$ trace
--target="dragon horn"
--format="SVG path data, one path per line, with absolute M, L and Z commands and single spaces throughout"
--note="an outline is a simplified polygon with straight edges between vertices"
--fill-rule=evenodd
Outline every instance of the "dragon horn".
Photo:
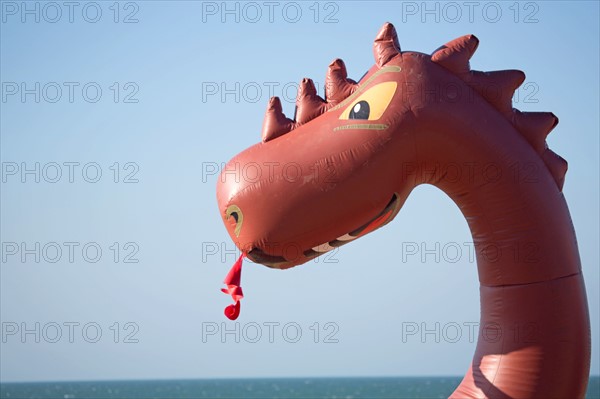
M 311 120 L 325 112 L 327 104 L 321 97 L 317 95 L 315 86 L 312 80 L 305 77 L 301 82 L 298 90 L 298 94 L 296 104 L 296 123 L 303 124 Z
M 501 70 L 488 72 L 472 71 L 466 75 L 464 80 L 476 91 L 480 94 L 499 111 L 509 118 L 512 118 L 512 98 L 517 88 L 522 84 L 525 79 L 525 75 L 522 71 L 516 70 Z
M 335 59 L 329 66 L 326 77 L 325 94 L 328 104 L 335 105 L 341 102 L 355 91 L 358 86 L 354 80 L 347 78 L 347 69 L 342 59 Z
M 266 142 L 285 134 L 292 130 L 295 126 L 294 122 L 283 114 L 281 102 L 278 97 L 272 97 L 269 101 L 262 128 L 262 142 Z
M 538 154 L 542 154 L 546 149 L 546 137 L 554 128 L 558 123 L 558 119 L 552 112 L 522 112 L 515 109 L 513 112 L 513 116 L 512 123 L 529 142 Z
M 376 64 L 381 67 L 391 60 L 392 58 L 400 53 L 400 47 L 396 31 L 392 23 L 386 22 L 380 30 L 374 42 L 373 51 Z
M 467 73 L 470 70 L 469 61 L 476 50 L 478 46 L 479 42 L 478 38 L 473 35 L 466 35 L 449 42 L 437 49 L 432 55 L 431 60 L 439 64 L 457 74 Z
M 542 154 L 542 158 L 544 162 L 548 168 L 554 179 L 560 192 L 562 190 L 564 183 L 565 177 L 568 167 L 567 161 L 551 150 L 547 148 Z

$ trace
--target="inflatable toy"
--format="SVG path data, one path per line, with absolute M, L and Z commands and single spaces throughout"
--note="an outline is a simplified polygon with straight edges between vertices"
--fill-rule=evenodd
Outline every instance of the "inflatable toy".
M 375 64 L 358 82 L 348 78 L 344 63 L 338 59 L 330 63 L 326 78 L 325 99 L 318 96 L 313 82 L 306 78 L 300 83 L 294 120 L 284 116 L 279 98 L 270 98 L 262 129 L 262 141 L 235 156 L 223 169 L 216 188 L 219 210 L 226 227 L 242 254 L 225 280 L 226 290 L 236 302 L 225 310 L 231 320 L 239 315 L 242 292 L 240 285 L 242 257 L 275 269 L 294 267 L 382 227 L 394 218 L 413 188 L 421 184 L 431 184 L 442 190 L 457 204 L 467 220 L 475 245 L 480 285 L 481 315 L 479 338 L 470 368 L 451 398 L 584 398 L 590 363 L 590 331 L 586 295 L 575 233 L 562 189 L 568 163 L 548 148 L 545 138 L 559 121 L 551 112 L 522 112 L 511 107 L 514 92 L 525 79 L 524 72 L 513 70 L 485 72 L 471 70 L 469 62 L 479 43 L 474 35 L 461 36 L 429 54 L 401 51 L 394 27 L 387 22 L 376 37 L 373 48 Z

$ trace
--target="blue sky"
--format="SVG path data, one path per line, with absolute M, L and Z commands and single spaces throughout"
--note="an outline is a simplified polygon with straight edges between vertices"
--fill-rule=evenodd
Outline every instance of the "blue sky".
M 308 376 L 463 375 L 476 348 L 470 332 L 479 319 L 479 290 L 467 223 L 450 199 L 432 187 L 417 187 L 392 224 L 319 260 L 282 273 L 249 263 L 244 267 L 242 316 L 235 322 L 226 321 L 222 312 L 230 299 L 218 290 L 237 253 L 220 220 L 216 204 L 214 168 L 257 141 L 269 95 L 283 96 L 284 112 L 293 116 L 295 86 L 304 77 L 312 77 L 321 88 L 329 61 L 344 58 L 350 76 L 358 79 L 373 63 L 371 43 L 383 22 L 395 23 L 402 49 L 429 53 L 449 40 L 473 32 L 481 43 L 470 65 L 478 70 L 521 69 L 528 75 L 514 104 L 523 111 L 553 111 L 561 122 L 548 138 L 550 147 L 570 162 L 564 190 L 578 238 L 592 321 L 592 374 L 599 374 L 599 143 L 599 8 L 597 2 L 475 2 L 471 9 L 463 3 L 379 2 L 276 2 L 270 5 L 214 2 L 76 2 L 72 9 L 58 3 L 1 2 L 1 151 L 2 165 L 1 218 L 2 250 L 0 306 L 3 336 L 0 380 L 7 381 L 107 379 Z M 343 294 L 332 289 L 333 285 L 344 286 Z

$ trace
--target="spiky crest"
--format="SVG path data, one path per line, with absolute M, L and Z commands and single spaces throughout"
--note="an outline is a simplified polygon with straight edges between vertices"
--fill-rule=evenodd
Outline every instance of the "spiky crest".
M 298 91 L 296 106 L 296 122 L 299 124 L 303 124 L 315 118 L 325 112 L 327 108 L 327 102 L 318 95 L 314 83 L 311 79 L 305 78 L 301 82 Z
M 540 155 L 545 151 L 546 147 L 545 141 L 547 136 L 558 123 L 558 119 L 552 112 L 522 112 L 514 108 L 512 118 L 512 123 L 529 142 L 536 151 Z
M 470 71 L 469 61 L 479 45 L 479 39 L 474 35 L 466 35 L 452 41 L 434 51 L 431 60 L 458 74 L 466 73 Z
M 340 103 L 357 90 L 358 86 L 357 82 L 348 78 L 345 63 L 340 59 L 335 59 L 329 66 L 326 77 L 325 90 L 325 99 L 318 96 L 313 81 L 307 78 L 303 79 L 300 83 L 297 96 L 295 117 L 293 121 L 283 114 L 280 100 L 276 96 L 270 99 L 264 119 L 261 136 L 264 143 L 289 132 L 317 117 Z M 376 64 L 381 67 L 401 52 L 395 28 L 392 24 L 386 22 L 379 32 L 374 42 L 373 48 Z
M 374 55 L 377 66 L 381 68 L 384 65 L 397 55 L 400 54 L 400 47 L 396 31 L 392 23 L 386 22 L 380 30 L 374 41 L 373 50 Z
M 284 115 L 282 111 L 281 100 L 277 97 L 272 97 L 269 102 L 263 123 L 262 132 L 262 141 L 266 142 L 285 134 L 317 117 L 338 104 L 353 93 L 358 88 L 358 84 L 354 80 L 347 78 L 347 72 L 344 62 L 340 59 L 335 59 L 329 66 L 326 78 L 325 88 L 326 100 L 318 96 L 314 83 L 311 79 L 305 78 L 300 82 L 296 102 L 295 120 L 291 120 Z
M 487 72 L 475 71 L 470 69 L 469 60 L 477 49 L 479 41 L 474 35 L 467 35 L 449 42 L 435 51 L 431 56 L 431 60 L 451 71 L 477 92 L 507 118 L 536 151 L 540 155 L 554 179 L 559 189 L 562 190 L 567 169 L 567 162 L 548 148 L 546 144 L 546 137 L 558 123 L 558 119 L 553 113 L 537 112 L 523 112 L 512 108 L 512 98 L 516 89 L 525 81 L 525 75 L 522 71 L 514 70 L 507 70 Z
M 329 66 L 326 78 L 325 91 L 326 101 L 333 106 L 334 106 L 341 102 L 353 93 L 358 88 L 358 84 L 353 80 L 347 78 L 347 70 L 344 62 L 340 59 L 335 59 Z
M 478 93 L 508 119 L 542 158 L 555 180 L 559 190 L 562 190 L 567 164 L 565 160 L 547 148 L 546 137 L 557 124 L 559 119 L 553 114 L 545 112 L 522 112 L 512 107 L 512 98 L 516 89 L 525 81 L 525 74 L 518 70 L 506 70 L 486 72 L 471 70 L 469 62 L 480 42 L 475 35 L 465 35 L 449 42 L 434 51 L 430 59 L 452 72 Z M 276 97 L 270 98 L 262 129 L 262 141 L 266 142 L 287 133 L 317 117 L 344 100 L 358 88 L 357 82 L 348 78 L 345 63 L 340 59 L 335 59 L 329 66 L 326 77 L 325 92 L 326 100 L 318 96 L 313 81 L 306 78 L 301 81 L 297 95 L 295 120 L 288 119 L 283 113 L 280 100 Z M 382 67 L 401 52 L 395 27 L 390 23 L 385 23 L 377 35 L 373 45 L 374 58 L 378 67 Z
M 263 123 L 261 137 L 262 135 L 262 141 L 265 142 L 276 138 L 290 131 L 294 128 L 295 122 L 284 115 L 280 99 L 277 97 L 271 97 L 267 109 Z

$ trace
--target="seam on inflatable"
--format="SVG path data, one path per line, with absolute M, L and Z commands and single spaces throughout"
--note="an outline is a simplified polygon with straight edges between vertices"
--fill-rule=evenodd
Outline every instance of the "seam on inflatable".
M 529 285 L 540 284 L 557 281 L 558 280 L 565 279 L 576 276 L 581 275 L 582 275 L 581 271 L 574 273 L 564 276 L 553 278 L 553 279 L 534 282 L 524 283 L 512 284 L 494 285 L 490 285 L 480 284 L 481 287 L 492 288 L 514 287 L 521 286 L 525 286 Z

